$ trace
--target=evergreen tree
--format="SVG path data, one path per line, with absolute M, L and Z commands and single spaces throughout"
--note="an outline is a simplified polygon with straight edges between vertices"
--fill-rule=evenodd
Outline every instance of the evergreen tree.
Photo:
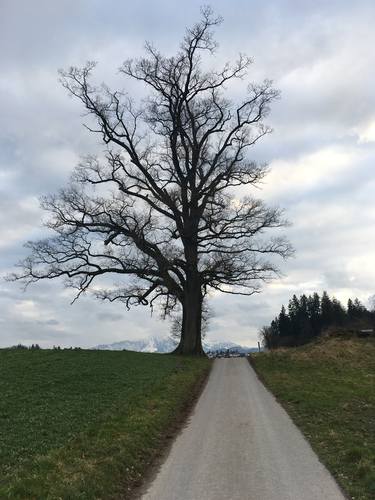
M 299 313 L 300 307 L 299 300 L 295 294 L 294 294 L 292 298 L 289 302 L 288 308 L 288 312 L 290 320 L 290 325 L 291 333 L 294 338 L 298 337 L 300 333 L 299 317 Z
M 309 316 L 308 311 L 308 298 L 303 294 L 300 298 L 299 303 L 298 320 L 300 335 L 307 339 L 312 337 L 313 333 L 312 327 Z
M 360 302 L 358 298 L 355 298 L 354 301 L 350 299 L 348 301 L 348 306 L 347 313 L 349 321 L 354 321 L 362 319 L 368 319 L 370 316 L 365 306 Z
M 355 313 L 354 312 L 354 306 L 353 302 L 351 298 L 348 299 L 347 308 L 347 316 L 349 321 L 351 321 L 354 317 Z
M 354 308 L 355 312 L 358 317 L 362 317 L 366 315 L 367 310 L 365 306 L 360 302 L 358 298 L 355 298 L 354 303 Z
M 341 326 L 345 324 L 346 320 L 346 312 L 339 300 L 334 297 L 332 300 L 332 323 L 335 325 Z
M 278 318 L 275 318 L 271 323 L 270 328 L 268 333 L 269 335 L 269 342 L 270 348 L 278 347 L 279 343 L 280 334 L 279 327 Z
M 278 328 L 280 337 L 290 337 L 292 333 L 291 328 L 291 322 L 289 317 L 286 312 L 286 311 L 284 304 L 281 309 L 281 311 L 278 318 Z
M 321 323 L 323 328 L 330 326 L 332 323 L 333 315 L 333 311 L 332 302 L 326 291 L 324 291 L 322 296 L 321 303 Z
M 307 309 L 311 327 L 312 329 L 312 335 L 315 336 L 319 335 L 321 331 L 321 311 L 320 298 L 317 292 L 312 295 L 310 295 L 307 300 Z

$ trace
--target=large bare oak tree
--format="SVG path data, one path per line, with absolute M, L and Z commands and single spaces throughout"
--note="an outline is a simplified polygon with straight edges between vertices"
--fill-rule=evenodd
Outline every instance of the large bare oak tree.
M 76 169 L 69 186 L 57 194 L 44 198 L 41 205 L 52 215 L 47 225 L 56 232 L 53 237 L 28 244 L 32 254 L 22 262 L 23 271 L 15 277 L 29 282 L 64 277 L 67 285 L 77 288 L 77 296 L 90 289 L 104 275 L 111 275 L 117 284 L 105 289 L 96 285 L 94 293 L 102 299 L 125 302 L 126 306 L 160 304 L 166 314 L 180 306 L 182 313 L 180 341 L 176 353 L 203 355 L 201 340 L 202 305 L 205 296 L 212 290 L 233 294 L 251 295 L 261 290 L 261 283 L 278 275 L 278 270 L 268 258 L 276 255 L 285 258 L 291 253 L 290 244 L 281 237 L 264 237 L 264 231 L 285 225 L 280 209 L 268 207 L 260 200 L 250 196 L 240 199 L 235 195 L 239 188 L 258 186 L 268 170 L 248 158 L 248 150 L 270 130 L 263 122 L 271 102 L 278 94 L 269 81 L 249 85 L 243 101 L 236 105 L 224 96 L 226 88 L 232 80 L 244 78 L 252 61 L 242 54 L 233 65 L 226 64 L 220 71 L 203 69 L 202 55 L 214 53 L 216 46 L 211 29 L 221 21 L 208 9 L 202 9 L 202 19 L 186 32 L 178 53 L 172 57 L 165 57 L 150 44 L 146 45 L 147 57 L 124 62 L 120 69 L 124 76 L 142 83 L 150 91 L 148 98 L 137 105 L 124 93 L 92 85 L 90 78 L 95 63 L 61 72 L 63 86 L 81 102 L 95 123 L 88 128 L 100 134 L 107 150 L 99 157 L 88 156 Z

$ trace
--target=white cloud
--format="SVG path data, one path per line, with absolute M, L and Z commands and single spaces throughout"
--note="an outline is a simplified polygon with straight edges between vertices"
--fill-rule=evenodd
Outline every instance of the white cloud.
M 375 121 L 373 121 L 361 129 L 357 131 L 359 142 L 360 143 L 364 143 L 375 142 Z
M 17 317 L 36 320 L 36 319 L 40 319 L 40 314 L 36 305 L 34 301 L 29 299 L 30 300 L 23 300 L 18 302 L 14 304 L 13 309 L 13 314 Z
M 300 157 L 294 160 L 274 160 L 270 165 L 271 170 L 266 180 L 266 190 L 267 196 L 273 196 L 278 192 L 282 191 L 287 192 L 289 196 L 293 196 L 293 190 L 304 191 L 325 186 L 328 184 L 334 184 L 339 176 L 345 174 L 347 170 L 353 167 L 354 160 L 358 153 L 349 149 L 340 148 L 333 146 L 325 148 Z

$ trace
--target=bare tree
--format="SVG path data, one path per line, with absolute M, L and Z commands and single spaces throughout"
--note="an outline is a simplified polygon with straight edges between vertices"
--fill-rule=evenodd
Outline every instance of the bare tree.
M 122 92 L 112 91 L 106 86 L 96 87 L 89 81 L 95 63 L 61 72 L 62 83 L 69 93 L 81 101 L 88 114 L 94 117 L 96 125 L 88 127 L 90 131 L 100 134 L 107 148 L 103 157 L 88 156 L 76 169 L 69 187 L 42 200 L 42 207 L 52 215 L 47 225 L 56 232 L 54 237 L 28 244 L 32 254 L 22 263 L 23 271 L 15 277 L 30 283 L 43 279 L 66 278 L 66 285 L 77 288 L 77 298 L 103 275 L 117 276 L 119 282 L 108 289 L 93 290 L 96 296 L 104 300 L 125 302 L 126 306 L 161 304 L 165 314 L 180 306 L 182 312 L 181 338 L 176 353 L 202 355 L 201 335 L 202 301 L 211 289 L 232 294 L 250 295 L 260 291 L 262 283 L 278 275 L 278 270 L 267 258 L 273 255 L 287 257 L 291 251 L 290 244 L 281 237 L 263 238 L 264 230 L 285 225 L 281 212 L 252 197 L 236 199 L 236 188 L 258 186 L 268 169 L 247 158 L 247 151 L 271 129 L 263 123 L 271 102 L 279 95 L 269 81 L 250 85 L 243 101 L 236 105 L 223 96 L 227 83 L 246 76 L 251 60 L 242 54 L 233 65 L 227 63 L 220 71 L 203 69 L 201 55 L 214 53 L 216 46 L 211 30 L 222 20 L 215 17 L 210 8 L 204 8 L 200 22 L 187 30 L 177 55 L 166 58 L 150 44 L 146 44 L 147 57 L 124 62 L 119 71 L 126 77 L 141 82 L 150 92 L 149 97 L 137 105 Z

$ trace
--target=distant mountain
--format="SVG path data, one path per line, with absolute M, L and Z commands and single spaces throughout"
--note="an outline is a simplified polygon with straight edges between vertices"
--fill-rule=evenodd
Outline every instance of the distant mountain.
M 140 352 L 163 353 L 172 352 L 176 346 L 176 344 L 171 338 L 165 337 L 159 337 L 153 336 L 148 338 L 136 340 L 127 340 L 109 344 L 102 344 L 95 347 L 93 349 L 104 350 L 127 350 Z M 215 342 L 204 339 L 203 344 L 204 351 L 213 353 L 226 350 L 235 351 L 242 353 L 249 353 L 257 350 L 257 348 L 252 348 L 239 345 L 232 342 Z
M 169 338 L 150 337 L 145 339 L 133 340 L 127 340 L 114 343 L 110 344 L 104 344 L 96 346 L 94 349 L 103 350 L 127 350 L 140 352 L 161 353 L 167 353 L 173 351 L 176 346 L 175 342 Z
M 241 345 L 231 342 L 221 342 L 203 341 L 203 345 L 205 352 L 215 353 L 229 350 L 230 351 L 235 351 L 240 353 L 249 354 L 247 353 L 258 351 L 258 349 L 254 347 L 241 346 Z

